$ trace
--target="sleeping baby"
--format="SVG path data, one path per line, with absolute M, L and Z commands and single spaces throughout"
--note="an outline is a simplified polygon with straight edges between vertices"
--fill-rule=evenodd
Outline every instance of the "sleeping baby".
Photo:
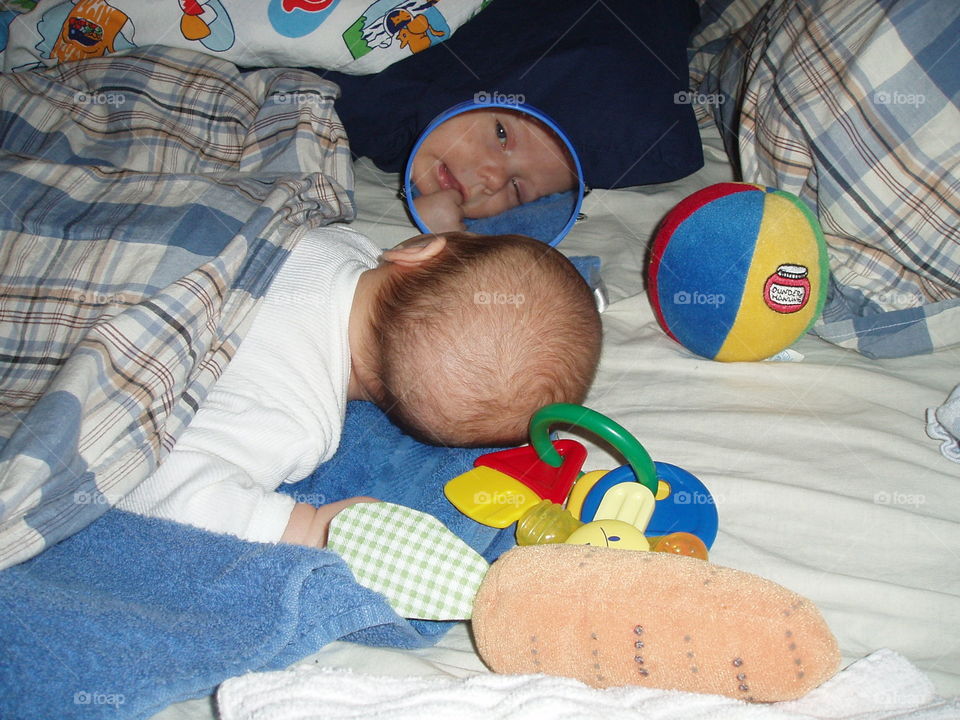
M 549 246 L 522 236 L 482 236 L 463 233 L 418 236 L 382 252 L 367 238 L 342 226 L 305 230 L 268 290 L 239 349 L 181 437 L 155 472 L 122 500 L 119 506 L 132 512 L 166 518 L 260 542 L 282 541 L 323 547 L 330 518 L 357 498 L 317 508 L 275 491 L 281 483 L 301 480 L 333 455 L 338 446 L 347 400 L 373 401 L 407 432 L 428 443 L 461 446 L 490 446 L 522 443 L 531 415 L 542 406 L 557 402 L 582 403 L 593 378 L 600 354 L 601 325 L 591 291 L 567 258 Z

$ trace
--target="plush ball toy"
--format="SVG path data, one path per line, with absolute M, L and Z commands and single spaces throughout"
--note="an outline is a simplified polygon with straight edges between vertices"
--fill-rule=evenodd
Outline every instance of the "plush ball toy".
M 822 310 L 828 279 L 826 245 L 817 220 L 805 203 L 788 192 L 746 183 L 718 183 L 691 194 L 671 210 L 660 225 L 653 244 L 648 277 L 648 291 L 657 319 L 668 335 L 699 356 L 721 361 L 750 361 L 768 358 L 788 347 L 810 327 Z

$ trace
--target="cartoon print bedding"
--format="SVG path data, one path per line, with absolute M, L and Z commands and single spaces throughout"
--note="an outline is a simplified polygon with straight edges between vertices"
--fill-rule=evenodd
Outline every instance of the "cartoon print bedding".
M 444 41 L 457 29 L 490 0 L 231 0 L 41 0 L 32 11 L 16 18 L 9 28 L 9 39 L 4 55 L 4 72 L 112 54 L 125 49 L 155 44 L 210 53 L 245 67 L 284 66 L 326 68 L 353 74 L 374 73 L 399 60 Z
M 347 140 L 332 107 L 337 88 L 306 71 L 271 69 L 239 76 L 234 66 L 216 58 L 178 49 L 155 49 L 151 55 L 114 57 L 0 76 L 0 177 L 5 192 L 0 210 L 0 356 L 0 569 L 23 561 L 92 522 L 145 477 L 174 442 L 232 356 L 256 304 L 289 249 L 294 229 L 353 217 L 353 173 Z M 311 101 L 292 105 L 281 100 L 295 92 Z

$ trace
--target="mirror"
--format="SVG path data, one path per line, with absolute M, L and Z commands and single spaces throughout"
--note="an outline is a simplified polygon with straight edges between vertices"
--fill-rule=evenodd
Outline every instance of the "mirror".
M 585 192 L 581 164 L 572 145 L 557 125 L 543 113 L 521 102 L 501 102 L 479 93 L 487 101 L 462 103 L 441 114 L 428 125 L 413 148 L 404 177 L 404 193 L 411 216 L 422 232 L 443 232 L 463 230 L 486 234 L 524 234 L 556 246 L 570 230 L 577 218 Z M 503 96 L 505 100 L 514 100 L 514 96 Z

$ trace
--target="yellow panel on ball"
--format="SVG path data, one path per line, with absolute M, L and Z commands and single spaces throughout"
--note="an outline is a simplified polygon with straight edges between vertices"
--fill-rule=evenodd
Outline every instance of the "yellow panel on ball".
M 753 256 L 744 285 L 744 291 L 735 321 L 715 358 L 720 361 L 751 361 L 765 359 L 788 347 L 810 327 L 820 314 L 825 297 L 829 271 L 825 242 L 817 220 L 807 206 L 797 197 L 783 191 L 773 190 L 764 195 L 764 208 Z

